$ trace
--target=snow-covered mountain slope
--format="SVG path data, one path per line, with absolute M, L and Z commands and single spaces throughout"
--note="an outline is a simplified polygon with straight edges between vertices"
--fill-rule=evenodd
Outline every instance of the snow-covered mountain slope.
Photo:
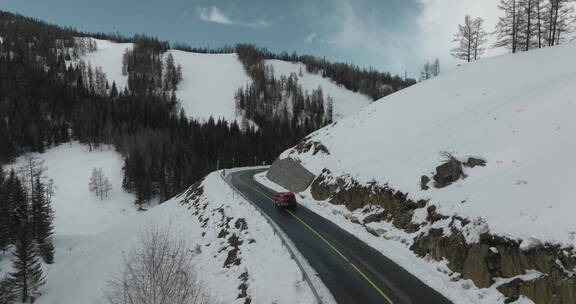
M 141 232 L 152 225 L 167 229 L 184 237 L 192 245 L 196 273 L 206 289 L 221 303 L 245 303 L 246 297 L 238 297 L 242 292 L 240 285 L 244 282 L 247 286 L 246 293 L 253 303 L 312 303 L 314 299 L 297 266 L 281 243 L 280 239 L 265 220 L 252 205 L 237 195 L 232 195 L 232 189 L 227 186 L 217 173 L 212 173 L 196 188 L 192 188 L 185 193 L 103 232 L 88 241 L 80 243 L 70 249 L 57 252 L 56 262 L 51 268 L 47 278 L 47 284 L 40 290 L 43 294 L 36 302 L 42 304 L 102 303 L 107 279 L 119 272 L 125 254 L 138 245 Z M 236 250 L 237 262 L 226 264 L 230 256 L 229 252 Z M 232 236 L 236 236 L 236 241 L 232 242 Z
M 168 51 L 174 56 L 175 63 L 181 65 L 183 80 L 179 83 L 176 94 L 187 116 L 200 120 L 206 120 L 211 116 L 216 119 L 221 118 L 230 121 L 242 118 L 236 114 L 234 97 L 238 89 L 251 83 L 249 76 L 245 73 L 243 65 L 238 59 L 236 54 L 206 54 L 172 50 Z
M 284 152 L 280 158 L 291 157 L 301 161 L 306 168 L 316 174 L 329 167 L 334 176 L 348 175 L 364 184 L 374 181 L 409 194 L 412 199 L 430 199 L 430 203 L 438 206 L 438 212 L 447 215 L 457 214 L 470 219 L 481 217 L 485 219 L 490 232 L 522 240 L 527 244 L 547 241 L 567 246 L 576 245 L 576 223 L 573 218 L 576 208 L 573 202 L 573 188 L 576 159 L 576 62 L 576 43 L 564 45 L 518 54 L 500 56 L 461 66 L 452 71 L 386 97 L 364 108 L 360 112 L 312 134 L 309 141 L 317 141 L 326 147 L 329 153 L 316 153 L 315 148 L 302 154 L 295 148 Z M 462 161 L 473 155 L 487 161 L 486 167 L 464 168 L 466 177 L 444 188 L 420 190 L 421 175 L 431 176 L 443 160 L 439 153 L 447 151 Z M 426 217 L 426 209 L 416 211 L 415 219 Z
M 252 81 L 246 73 L 242 64 L 239 60 L 237 54 L 211 54 L 188 52 L 177 50 L 169 50 L 166 54 L 172 54 L 177 65 L 181 65 L 183 79 L 178 85 L 176 94 L 187 116 L 202 121 L 207 121 L 211 116 L 215 119 L 222 118 L 228 121 L 241 120 L 241 116 L 236 112 L 235 101 L 235 96 L 239 88 L 248 86 Z M 321 86 L 326 99 L 329 95 L 333 100 L 333 110 L 334 120 L 338 120 L 354 113 L 372 102 L 370 98 L 362 94 L 350 91 L 325 78 L 320 75 L 306 72 L 305 64 L 276 60 L 266 60 L 266 65 L 273 65 L 276 77 L 284 76 L 288 77 L 291 73 L 295 73 L 304 90 L 310 93 Z M 133 47 L 133 43 L 119 43 L 91 38 L 89 38 L 96 42 L 97 50 L 80 56 L 81 60 L 91 64 L 93 68 L 100 66 L 110 84 L 115 81 L 119 91 L 123 90 L 127 85 L 127 76 L 122 75 L 122 56 L 126 50 Z
M 325 101 L 329 95 L 333 100 L 333 117 L 334 121 L 339 120 L 355 113 L 361 108 L 373 102 L 368 96 L 348 90 L 332 81 L 328 78 L 323 78 L 321 75 L 307 72 L 306 67 L 303 63 L 295 63 L 279 60 L 266 60 L 266 65 L 272 65 L 276 77 L 284 76 L 288 78 L 291 74 L 295 74 L 298 78 L 298 82 L 302 88 L 310 93 L 319 87 L 321 87 L 324 95 Z
M 89 38 L 96 42 L 97 50 L 93 52 L 88 52 L 81 56 L 80 55 L 80 60 L 90 63 L 92 67 L 100 66 L 105 74 L 110 86 L 114 81 L 119 91 L 122 91 L 127 85 L 128 77 L 122 74 L 122 57 L 126 50 L 133 47 L 133 43 L 118 43 L 99 39 Z

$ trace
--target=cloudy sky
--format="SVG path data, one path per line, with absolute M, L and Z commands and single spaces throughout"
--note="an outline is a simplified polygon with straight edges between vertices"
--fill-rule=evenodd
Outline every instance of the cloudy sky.
M 326 57 L 331 60 L 350 62 L 366 67 L 371 66 L 380 70 L 403 74 L 406 70 L 409 76 L 416 76 L 420 67 L 428 60 L 439 57 L 445 70 L 454 66 L 458 62 L 450 57 L 453 35 L 466 13 L 486 19 L 486 29 L 491 32 L 498 18 L 497 0 L 161 0 L 24 0 L 1 0 L 0 9 L 35 17 L 61 25 L 72 26 L 80 30 L 94 32 L 119 32 L 123 34 L 144 33 L 174 42 L 183 42 L 195 46 L 219 46 L 241 42 L 249 42 L 277 51 L 292 51 Z

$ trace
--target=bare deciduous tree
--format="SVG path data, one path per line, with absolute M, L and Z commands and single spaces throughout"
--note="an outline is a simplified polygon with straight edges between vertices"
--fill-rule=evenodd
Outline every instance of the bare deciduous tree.
M 472 19 L 469 15 L 466 14 L 464 24 L 460 24 L 458 28 L 458 33 L 455 34 L 453 42 L 457 42 L 459 45 L 452 50 L 452 56 L 470 62 L 474 60 L 478 60 L 480 55 L 484 52 L 484 45 L 487 41 L 486 38 L 487 34 L 483 29 L 483 24 L 484 20 L 481 18 L 476 18 Z
M 201 304 L 214 303 L 210 296 L 204 292 L 199 280 L 195 274 L 192 261 L 194 255 L 185 239 L 173 233 L 168 229 L 161 229 L 153 225 L 142 234 L 140 247 L 132 251 L 126 256 L 122 273 L 108 281 L 108 288 L 105 296 L 110 304 Z
M 109 192 L 112 190 L 112 186 L 108 179 L 104 174 L 102 168 L 94 168 L 90 179 L 89 186 L 89 191 L 95 193 L 102 201 L 106 197 L 108 197 Z

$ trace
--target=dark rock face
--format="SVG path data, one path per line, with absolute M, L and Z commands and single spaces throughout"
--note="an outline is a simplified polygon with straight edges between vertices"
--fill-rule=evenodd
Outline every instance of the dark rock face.
M 300 142 L 295 146 L 295 150 L 300 153 L 306 153 L 312 149 L 313 147 L 313 155 L 315 155 L 320 152 L 329 155 L 330 153 L 326 146 L 324 146 L 321 142 L 317 141 L 311 141 L 310 139 L 306 138 L 304 140 Z
M 574 304 L 576 297 L 576 277 L 569 272 L 576 268 L 576 255 L 573 248 L 564 248 L 554 245 L 544 245 L 525 251 L 521 250 L 518 241 L 487 233 L 481 234 L 478 243 L 468 243 L 461 229 L 477 223 L 456 215 L 449 217 L 438 212 L 437 208 L 426 201 L 415 202 L 407 198 L 406 194 L 388 187 L 374 184 L 362 185 L 348 177 L 333 177 L 329 170 L 325 170 L 312 182 L 311 191 L 315 199 L 329 199 L 330 203 L 345 205 L 350 211 L 375 206 L 383 207 L 383 211 L 367 216 L 357 224 L 365 226 L 370 233 L 379 236 L 376 231 L 370 231 L 366 225 L 370 223 L 385 221 L 392 223 L 395 227 L 409 233 L 419 233 L 410 247 L 413 252 L 422 257 L 427 256 L 437 261 L 448 260 L 448 269 L 460 274 L 461 279 L 471 279 L 478 288 L 486 288 L 492 286 L 497 278 L 511 278 L 525 274 L 530 270 L 536 270 L 544 274 L 540 278 L 530 281 L 515 280 L 497 287 L 500 292 L 507 297 L 507 302 L 513 302 L 522 295 L 539 304 Z M 413 210 L 427 207 L 427 217 L 425 223 L 412 223 Z M 426 230 L 419 229 L 439 220 L 449 220 L 449 227 L 443 229 L 433 228 Z
M 482 159 L 471 157 L 463 164 L 466 167 L 473 168 L 477 166 L 485 167 L 486 165 L 486 161 Z
M 287 158 L 283 159 L 278 159 L 275 161 L 267 172 L 267 178 L 279 185 L 293 192 L 301 192 L 307 189 L 314 179 L 315 175 L 305 168 L 297 161 L 291 158 Z
M 447 186 L 451 184 L 459 179 L 464 176 L 462 165 L 462 163 L 456 159 L 450 159 L 441 165 L 436 168 L 436 173 L 433 177 L 435 184 L 435 188 L 442 188 Z
M 421 185 L 421 190 L 428 190 L 429 188 L 428 183 L 430 182 L 430 178 L 428 176 L 424 175 L 421 178 L 420 187 Z
M 336 185 L 328 183 L 326 180 L 332 174 L 328 169 L 324 169 L 320 175 L 313 181 L 311 188 L 311 194 L 315 200 L 322 201 L 326 200 L 336 191 L 337 187 Z

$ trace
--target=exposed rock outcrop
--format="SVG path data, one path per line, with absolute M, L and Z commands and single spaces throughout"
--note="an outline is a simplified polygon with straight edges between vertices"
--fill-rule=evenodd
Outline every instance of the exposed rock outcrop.
M 442 188 L 447 186 L 458 180 L 462 177 L 464 177 L 464 173 L 462 167 L 462 163 L 455 158 L 451 158 L 441 165 L 436 168 L 436 173 L 433 177 L 435 184 L 434 186 L 437 188 Z
M 306 190 L 315 178 L 315 175 L 301 165 L 298 161 L 288 157 L 284 159 L 278 159 L 275 161 L 267 172 L 267 178 L 272 181 L 293 192 L 300 192 Z
M 367 216 L 358 224 L 365 225 L 368 231 L 377 237 L 381 234 L 369 230 L 369 223 L 384 221 L 390 222 L 397 228 L 410 233 L 421 231 L 414 239 L 410 249 L 420 256 L 426 256 L 435 260 L 448 260 L 448 269 L 459 274 L 459 278 L 472 280 L 477 287 L 484 288 L 492 286 L 498 278 L 515 278 L 533 270 L 543 273 L 541 277 L 530 281 L 514 279 L 507 283 L 498 285 L 497 289 L 505 295 L 510 302 L 522 295 L 531 299 L 537 304 L 564 304 L 573 303 L 576 298 L 576 276 L 573 272 L 576 268 L 576 255 L 573 248 L 562 248 L 556 245 L 546 244 L 523 251 L 518 241 L 486 233 L 481 234 L 478 242 L 468 243 L 463 231 L 467 228 L 473 229 L 480 224 L 458 216 L 449 217 L 438 212 L 436 206 L 424 201 L 415 202 L 407 198 L 406 194 L 387 187 L 374 184 L 362 185 L 349 177 L 333 177 L 326 168 L 312 183 L 311 192 L 316 200 L 327 200 L 332 203 L 344 205 L 350 210 L 364 209 L 373 206 L 379 206 L 384 210 Z M 412 218 L 415 210 L 427 207 L 426 221 L 422 223 L 413 223 Z M 436 221 L 449 221 L 447 230 L 428 227 Z

